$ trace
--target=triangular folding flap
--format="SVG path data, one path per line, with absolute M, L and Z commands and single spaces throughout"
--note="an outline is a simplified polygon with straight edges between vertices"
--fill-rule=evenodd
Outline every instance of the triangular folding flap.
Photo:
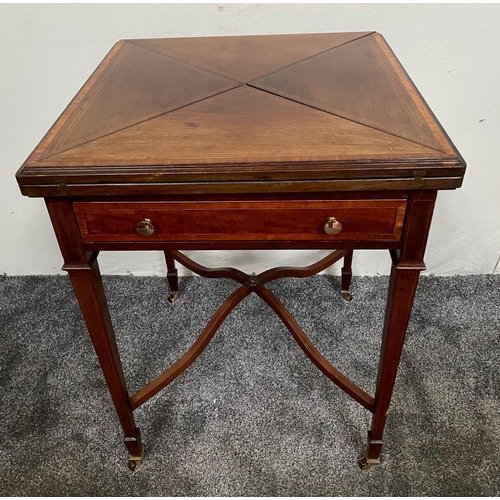
M 255 162 L 332 161 L 340 159 L 372 159 L 392 157 L 401 158 L 422 158 L 435 157 L 439 154 L 434 150 L 334 115 L 246 86 L 241 86 L 234 89 L 144 122 L 54 156 L 51 160 L 59 162 L 84 162 L 90 166 L 94 160 L 100 165 L 142 165 L 242 163 Z
M 214 71 L 214 72 L 245 83 L 252 79 L 324 51 L 367 35 L 371 32 L 353 32 L 349 33 L 338 33 L 283 35 L 220 37 L 207 37 L 156 39 L 132 40 L 135 44 L 168 56 L 174 57 L 193 65 Z
M 125 43 L 116 55 L 105 72 L 99 77 L 56 135 L 44 153 L 42 159 L 83 144 L 178 108 L 240 85 L 239 83 L 189 66 L 129 43 Z
M 380 48 L 374 36 L 366 36 L 287 67 L 252 81 L 250 85 L 355 121 L 435 149 L 441 150 L 440 145 L 392 66 Z

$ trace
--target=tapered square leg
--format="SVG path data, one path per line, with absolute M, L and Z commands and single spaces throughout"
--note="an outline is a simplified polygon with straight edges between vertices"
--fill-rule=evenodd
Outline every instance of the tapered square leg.
M 353 249 L 344 256 L 343 266 L 341 270 L 341 293 L 344 300 L 348 301 L 352 301 L 352 294 L 350 289 L 352 278 L 352 269 Z
M 358 462 L 361 468 L 365 469 L 379 462 L 383 444 L 383 435 L 407 328 L 409 322 L 420 273 L 425 267 L 423 260 L 426 245 L 436 196 L 436 192 L 426 191 L 411 192 L 408 204 L 400 251 L 391 251 L 392 263 L 378 372 L 374 407 L 371 428 L 368 434 L 368 444 L 365 452 Z
M 139 428 L 136 426 L 124 377 L 115 337 L 110 318 L 101 278 L 95 254 L 90 259 L 87 266 L 83 266 L 79 268 L 69 265 L 62 268 L 68 271 L 73 288 L 81 309 L 104 375 L 109 388 L 116 411 L 124 432 L 124 443 L 129 452 L 129 468 L 134 471 L 141 465 L 144 451 Z
M 97 261 L 97 251 L 91 254 L 84 252 L 81 246 L 80 237 L 70 203 L 65 200 L 47 200 L 47 206 L 65 262 L 63 269 L 68 272 L 72 285 L 90 335 L 106 381 L 120 422 L 124 433 L 124 443 L 128 450 L 130 459 L 135 465 L 129 468 L 136 471 L 142 460 L 144 450 L 139 429 L 136 425 L 126 385 L 114 332 L 111 321 L 100 272 Z
M 368 445 L 364 455 L 359 462 L 360 467 L 364 469 L 379 462 L 383 443 L 382 439 L 391 398 L 410 316 L 414 297 L 418 282 L 420 270 L 398 269 L 398 266 L 393 264 L 391 271 L 387 308 L 383 334 L 375 401 L 375 409 L 372 419 L 371 429 L 368 434 Z
M 164 253 L 167 266 L 167 277 L 169 285 L 170 291 L 168 298 L 168 301 L 172 303 L 177 300 L 179 292 L 178 277 L 175 261 L 172 256 L 170 252 L 166 251 Z

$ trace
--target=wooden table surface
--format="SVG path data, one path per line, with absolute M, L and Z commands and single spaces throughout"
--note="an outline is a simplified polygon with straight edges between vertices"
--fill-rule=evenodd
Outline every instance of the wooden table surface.
M 334 180 L 333 190 L 378 189 L 377 180 L 384 179 L 384 189 L 410 189 L 416 171 L 420 172 L 424 188 L 459 188 L 464 171 L 464 163 L 380 34 L 363 32 L 322 34 L 137 40 L 123 40 L 116 44 L 22 167 L 17 177 L 23 192 L 28 195 L 58 196 L 60 183 L 64 182 L 67 195 L 89 195 L 103 192 L 81 184 L 104 185 L 112 183 L 115 194 L 125 191 L 119 183 L 136 183 L 140 193 L 149 192 L 149 184 L 171 182 L 193 183 L 221 181 L 241 182 L 240 191 L 253 191 L 245 182 L 266 181 L 266 190 L 286 191 L 288 184 L 279 181 Z

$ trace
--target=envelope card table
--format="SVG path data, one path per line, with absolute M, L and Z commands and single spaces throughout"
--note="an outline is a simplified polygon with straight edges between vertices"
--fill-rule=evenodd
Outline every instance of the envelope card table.
M 233 308 L 251 293 L 256 293 L 277 314 L 307 356 L 337 386 L 373 414 L 366 450 L 358 463 L 363 469 L 379 462 L 384 429 L 406 331 L 419 278 L 437 191 L 460 188 L 466 165 L 381 35 L 373 32 L 119 40 L 16 174 L 23 195 L 44 198 L 60 249 L 113 400 L 121 425 L 132 471 L 141 465 L 144 447 L 132 412 L 170 383 L 193 363 Z M 98 252 L 114 250 L 159 250 L 165 253 L 170 302 L 179 295 L 176 261 L 203 277 L 233 279 L 241 286 L 223 302 L 187 353 L 135 394 L 128 393 L 98 266 Z M 375 394 L 367 393 L 336 369 L 312 344 L 291 313 L 265 285 L 276 278 L 312 276 L 343 258 L 341 293 L 349 301 L 353 249 L 389 249 L 392 263 Z M 315 264 L 304 268 L 281 267 L 250 275 L 233 268 L 210 269 L 197 264 L 182 252 L 192 250 L 266 249 L 332 249 L 332 253 Z

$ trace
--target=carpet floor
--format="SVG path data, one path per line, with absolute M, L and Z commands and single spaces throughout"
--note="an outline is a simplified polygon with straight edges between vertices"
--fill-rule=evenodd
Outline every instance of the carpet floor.
M 4 496 L 389 496 L 499 496 L 500 490 L 500 281 L 499 276 L 423 277 L 419 286 L 389 415 L 381 464 L 363 472 L 355 464 L 364 447 L 371 415 L 324 377 L 306 357 L 274 313 L 255 294 L 247 298 L 233 311 L 196 362 L 169 386 L 135 412 L 147 450 L 143 465 L 135 474 L 128 471 L 119 423 L 67 276 L 8 277 L 0 277 L 0 492 Z M 167 281 L 158 277 L 107 276 L 104 281 L 130 392 L 137 390 L 170 365 L 189 347 L 217 307 L 237 286 L 230 280 L 182 279 L 180 299 L 172 305 L 166 303 Z M 293 313 L 316 346 L 333 364 L 368 392 L 374 391 L 388 278 L 354 277 L 352 303 L 341 300 L 338 278 L 321 276 L 305 279 L 282 279 L 268 286 Z

